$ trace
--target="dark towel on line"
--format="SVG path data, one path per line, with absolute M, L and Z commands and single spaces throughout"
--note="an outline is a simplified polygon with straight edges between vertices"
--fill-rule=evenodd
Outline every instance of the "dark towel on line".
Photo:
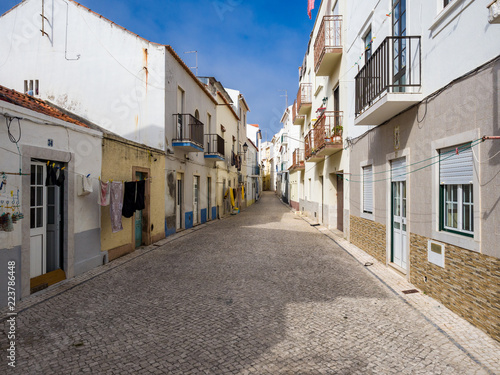
M 125 182 L 124 187 L 124 193 L 123 202 L 122 215 L 127 218 L 129 218 L 133 216 L 135 212 L 135 199 L 137 182 Z

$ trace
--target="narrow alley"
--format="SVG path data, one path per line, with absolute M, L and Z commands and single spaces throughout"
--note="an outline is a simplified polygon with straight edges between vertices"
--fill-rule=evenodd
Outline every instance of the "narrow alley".
M 476 363 L 412 307 L 400 299 L 351 256 L 283 205 L 273 193 L 265 193 L 260 201 L 238 215 L 181 233 L 174 238 L 128 255 L 90 272 L 32 296 L 19 303 L 17 321 L 17 366 L 8 373 L 22 374 L 71 374 L 84 373 L 117 374 L 419 374 L 488 374 L 486 370 Z M 7 348 L 7 337 L 2 333 L 0 344 L 3 353 Z M 5 368 L 5 356 L 1 355 L 0 368 Z

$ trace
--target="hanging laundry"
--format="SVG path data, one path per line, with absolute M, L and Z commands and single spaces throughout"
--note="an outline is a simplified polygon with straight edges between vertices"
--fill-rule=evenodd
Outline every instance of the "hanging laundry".
M 55 183 L 58 187 L 60 187 L 64 185 L 65 177 L 65 173 L 63 169 L 58 167 L 57 170 L 57 177 Z
M 137 182 L 137 187 L 135 203 L 135 210 L 141 211 L 141 210 L 145 209 L 145 191 L 146 181 L 142 180 Z
M 49 163 L 47 166 L 47 175 L 45 185 L 48 186 L 52 186 L 56 185 L 57 178 L 56 173 L 56 168 L 53 166 L 54 165 Z
M 90 176 L 78 175 L 77 178 L 77 192 L 78 196 L 84 196 L 88 195 L 93 192 L 92 180 Z
M 124 194 L 123 199 L 122 214 L 124 217 L 129 218 L 133 216 L 135 212 L 135 203 L 137 182 L 125 182 Z
M 99 181 L 99 185 L 98 204 L 101 206 L 108 206 L 110 203 L 110 183 L 108 182 Z
M 122 201 L 123 186 L 122 182 L 110 182 L 110 211 L 112 228 L 112 232 L 116 233 L 123 230 L 122 223 L 122 215 L 123 199 Z

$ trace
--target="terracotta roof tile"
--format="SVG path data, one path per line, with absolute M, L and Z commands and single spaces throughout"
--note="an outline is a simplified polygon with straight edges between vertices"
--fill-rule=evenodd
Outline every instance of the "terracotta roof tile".
M 82 122 L 72 118 L 64 113 L 52 107 L 44 101 L 25 94 L 23 94 L 0 85 L 0 101 L 4 101 L 51 117 L 70 123 L 87 128 L 90 128 Z

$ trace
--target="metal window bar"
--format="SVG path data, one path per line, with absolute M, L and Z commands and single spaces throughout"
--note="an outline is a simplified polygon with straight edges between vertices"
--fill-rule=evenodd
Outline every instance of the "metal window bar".
M 356 76 L 355 78 L 356 98 L 355 103 L 356 117 L 360 114 L 385 92 L 409 92 L 413 88 L 419 88 L 421 85 L 421 36 L 391 36 L 386 38 L 373 54 Z

